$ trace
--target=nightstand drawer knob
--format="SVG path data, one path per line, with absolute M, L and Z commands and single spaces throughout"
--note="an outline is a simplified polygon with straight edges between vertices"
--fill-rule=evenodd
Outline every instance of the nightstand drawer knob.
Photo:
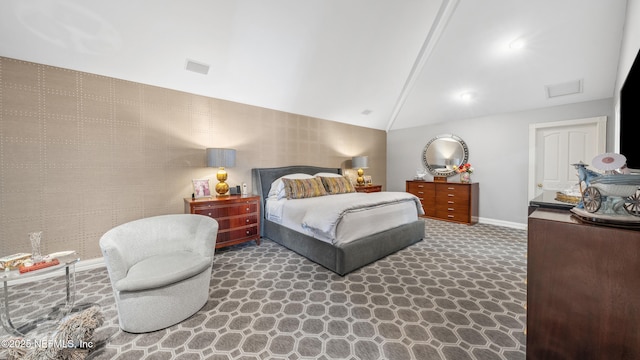
M 250 211 L 250 208 L 246 208 L 246 211 Z
M 246 219 L 246 223 L 249 223 L 250 221 L 250 219 Z
M 212 216 L 212 213 L 208 213 L 208 216 Z
M 246 232 L 247 235 L 250 235 L 250 231 L 248 229 Z

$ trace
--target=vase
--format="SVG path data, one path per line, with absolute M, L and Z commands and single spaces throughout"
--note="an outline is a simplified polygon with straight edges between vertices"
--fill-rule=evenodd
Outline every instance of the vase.
M 460 182 L 463 183 L 470 183 L 471 181 L 470 177 L 470 173 L 468 172 L 461 172 L 460 175 Z
M 29 235 L 29 239 L 32 249 L 32 259 L 34 263 L 36 263 L 41 262 L 43 258 L 41 252 L 41 239 L 42 231 L 37 231 L 39 232 L 30 232 Z

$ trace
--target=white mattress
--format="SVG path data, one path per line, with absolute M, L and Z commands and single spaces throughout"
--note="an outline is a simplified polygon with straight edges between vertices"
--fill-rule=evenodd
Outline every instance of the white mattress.
M 341 219 L 336 228 L 335 238 L 328 238 L 326 234 L 319 234 L 302 227 L 302 220 L 305 214 L 305 208 L 311 203 L 317 206 L 319 200 L 332 202 L 333 197 L 343 197 L 369 195 L 375 194 L 352 193 L 348 194 L 329 195 L 320 198 L 290 200 L 270 198 L 266 201 L 265 210 L 266 219 L 296 231 L 326 242 L 334 244 L 346 243 L 366 236 L 397 227 L 404 224 L 416 221 L 418 216 L 415 203 L 409 201 L 389 204 L 384 206 L 378 206 L 362 211 L 347 212 Z M 310 202 L 305 200 L 314 200 Z

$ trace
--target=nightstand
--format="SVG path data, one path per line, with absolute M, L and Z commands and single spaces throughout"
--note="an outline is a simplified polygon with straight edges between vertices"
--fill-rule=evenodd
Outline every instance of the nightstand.
M 211 217 L 217 221 L 219 226 L 215 248 L 220 248 L 255 240 L 258 246 L 260 242 L 260 196 L 255 196 L 229 195 L 231 196 L 193 199 L 189 198 L 184 199 L 185 209 L 185 213 L 198 214 Z
M 355 186 L 356 193 L 357 192 L 371 193 L 374 192 L 381 192 L 382 190 L 382 185 L 365 185 L 363 186 Z

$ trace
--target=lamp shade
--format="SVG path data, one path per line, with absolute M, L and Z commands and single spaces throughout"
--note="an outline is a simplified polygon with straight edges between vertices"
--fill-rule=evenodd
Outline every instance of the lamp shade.
M 206 148 L 207 162 L 207 166 L 212 167 L 235 167 L 236 149 L 216 148 Z
M 359 168 L 364 169 L 368 168 L 368 156 L 356 156 L 352 158 L 352 168 Z

